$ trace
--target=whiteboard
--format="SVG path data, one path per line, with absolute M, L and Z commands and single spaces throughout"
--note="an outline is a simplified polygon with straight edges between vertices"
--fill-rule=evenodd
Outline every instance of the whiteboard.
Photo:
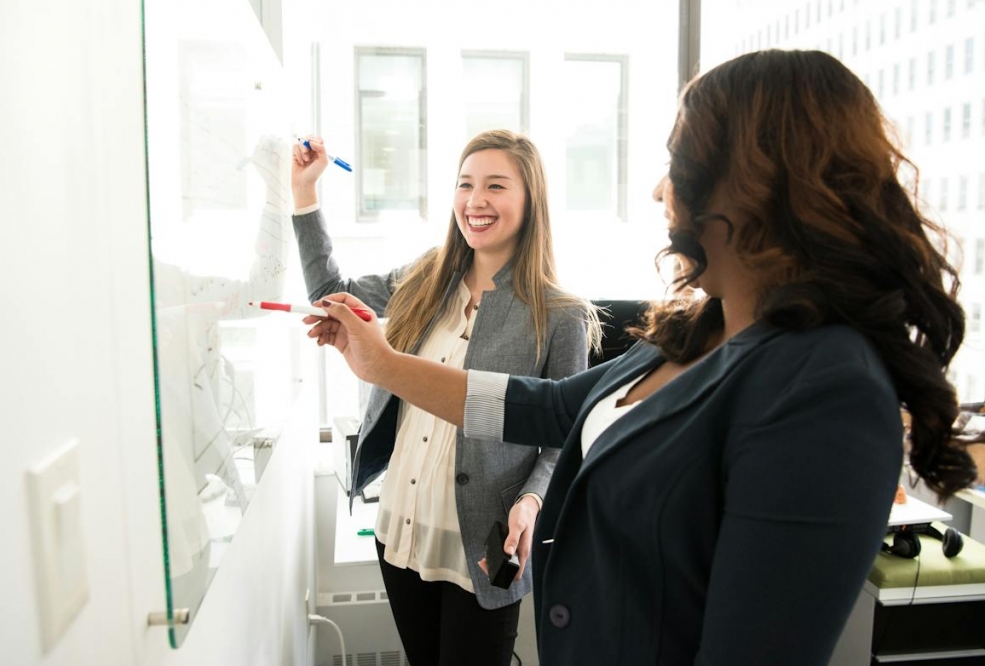
M 230 543 L 298 394 L 300 321 L 263 315 L 248 302 L 281 299 L 287 277 L 290 230 L 290 127 L 283 71 L 253 11 L 245 0 L 146 0 L 145 35 L 149 229 L 150 240 L 162 508 L 169 613 L 186 608 L 192 620 Z M 191 625 L 175 625 L 169 633 L 172 646 L 179 647 Z

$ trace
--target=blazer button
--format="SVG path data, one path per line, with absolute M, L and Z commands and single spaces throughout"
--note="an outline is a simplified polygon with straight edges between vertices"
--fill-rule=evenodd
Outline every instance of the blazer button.
M 558 604 L 551 607 L 549 611 L 549 618 L 552 624 L 553 625 L 558 628 L 564 628 L 570 623 L 570 612 L 564 605 Z
M 466 485 L 469 481 L 469 476 L 464 473 L 460 473 L 456 476 L 456 480 L 459 485 Z

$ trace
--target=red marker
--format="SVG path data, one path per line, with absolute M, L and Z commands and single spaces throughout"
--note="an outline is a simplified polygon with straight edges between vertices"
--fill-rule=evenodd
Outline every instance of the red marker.
M 296 305 L 273 302 L 262 301 L 258 303 L 250 301 L 248 305 L 258 307 L 262 309 L 308 314 L 323 317 L 327 316 L 327 311 L 323 308 L 307 305 Z M 359 307 L 349 306 L 352 311 L 360 318 L 367 322 L 371 321 L 372 315 L 368 310 Z

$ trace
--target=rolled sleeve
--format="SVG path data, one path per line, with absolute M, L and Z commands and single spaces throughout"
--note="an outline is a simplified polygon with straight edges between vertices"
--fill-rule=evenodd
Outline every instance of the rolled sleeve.
M 502 440 L 505 411 L 505 399 L 509 378 L 508 374 L 474 370 L 469 370 L 468 374 L 464 421 L 464 432 L 467 437 L 482 439 Z

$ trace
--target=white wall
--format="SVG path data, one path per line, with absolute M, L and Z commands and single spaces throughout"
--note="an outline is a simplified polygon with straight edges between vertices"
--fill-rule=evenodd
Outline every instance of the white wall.
M 305 589 L 313 586 L 311 479 L 308 446 L 316 430 L 313 405 L 276 452 L 182 648 L 170 649 L 165 629 L 145 627 L 146 614 L 165 609 L 157 471 L 147 249 L 140 3 L 129 0 L 4 0 L 0 8 L 0 196 L 5 250 L 0 264 L 0 462 L 0 588 L 5 591 L 0 618 L 0 641 L 3 664 L 131 666 L 194 664 L 305 664 L 310 652 L 303 600 Z M 90 599 L 49 653 L 42 654 L 25 479 L 26 470 L 72 438 L 80 439 L 81 501 Z M 307 53 L 304 43 L 285 46 L 285 63 L 302 68 L 306 64 L 290 52 Z M 299 112 L 306 112 L 308 101 L 299 98 Z

